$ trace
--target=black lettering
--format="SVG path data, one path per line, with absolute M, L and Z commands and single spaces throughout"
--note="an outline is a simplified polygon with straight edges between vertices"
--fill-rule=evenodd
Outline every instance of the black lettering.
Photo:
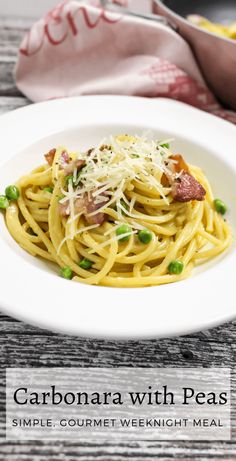
M 32 423 L 31 419 L 26 420 L 25 418 L 23 421 L 23 426 L 26 427 L 31 427 Z
M 24 391 L 25 394 L 27 394 L 28 390 L 27 388 L 18 388 L 14 393 L 14 399 L 15 403 L 17 403 L 19 405 L 23 405 L 27 404 L 28 400 L 27 399 L 27 397 L 23 402 L 18 400 L 18 394 L 20 391 Z
M 43 397 L 42 401 L 42 405 L 46 405 L 48 404 L 47 399 L 48 396 L 50 399 L 50 392 L 43 392 L 42 395 L 42 399 Z
M 169 405 L 167 404 L 173 405 L 175 404 L 174 399 L 174 394 L 171 392 L 167 392 L 167 386 L 165 385 L 163 386 L 164 392 L 164 396 L 163 405 Z M 167 401 L 168 398 L 170 398 L 170 402 Z
M 64 402 L 68 405 L 72 405 L 75 401 L 75 395 L 73 393 L 69 392 L 66 394 L 65 394 L 64 398 Z
M 74 419 L 70 419 L 68 422 L 68 424 L 70 427 L 74 427 L 76 425 L 76 421 Z
M 141 393 L 137 392 L 137 393 L 130 392 L 129 394 L 133 405 L 136 405 L 136 401 L 140 406 L 142 404 L 145 398 L 146 394 L 147 393 Z
M 209 398 L 207 398 L 207 402 L 210 406 L 212 404 L 216 405 L 219 403 L 216 400 L 216 395 L 213 391 L 212 393 L 209 393 L 207 397 Z
M 195 399 L 197 404 L 201 405 L 205 404 L 205 400 L 203 401 L 201 401 L 201 399 L 205 399 L 206 395 L 204 394 L 206 393 L 200 392 L 196 394 L 196 398 Z
M 120 419 L 121 426 L 124 427 L 129 427 L 131 422 L 131 420 L 129 419 Z
M 193 426 L 200 426 L 201 427 L 202 426 L 202 422 L 200 418 L 199 420 L 194 419 L 193 422 Z
M 39 397 L 38 393 L 34 392 L 33 391 L 30 395 L 30 401 L 29 399 L 30 404 L 35 405 L 33 404 L 40 405 Z
M 156 391 L 154 392 L 155 400 L 155 404 L 158 405 L 162 404 L 162 398 L 161 400 L 162 394 L 160 391 Z M 160 396 L 160 401 L 159 399 Z
M 55 405 L 59 405 L 62 401 L 62 394 L 58 392 L 55 391 L 55 385 L 53 385 L 51 386 L 52 392 L 52 404 Z M 55 399 L 58 397 L 58 400 Z
M 121 393 L 117 392 L 113 394 L 113 404 L 116 405 L 123 405 L 123 403 Z
M 219 403 L 220 405 L 224 405 L 227 404 L 227 393 L 225 392 L 223 392 L 219 394 Z
M 85 392 L 81 392 L 83 393 L 77 393 L 77 404 L 80 405 L 84 404 L 85 405 L 89 405 L 88 398 L 88 394 Z M 84 397 L 84 402 L 83 400 Z
M 188 405 L 189 403 L 188 404 L 187 400 L 192 398 L 194 394 L 194 389 L 190 388 L 183 388 L 184 394 L 183 406 L 184 405 Z
M 93 394 L 92 392 L 91 404 L 97 405 L 101 405 L 102 403 L 101 399 L 100 398 L 100 394 L 96 392 L 94 392 Z
M 146 395 L 148 396 L 148 400 L 147 405 L 153 405 L 152 398 L 152 392 L 148 392 Z M 152 390 L 152 386 L 148 386 L 149 389 Z
M 102 421 L 100 418 L 99 420 L 95 419 L 94 422 L 94 427 L 99 426 L 97 427 L 102 427 Z
M 105 392 L 104 394 L 103 392 L 104 399 L 103 404 L 105 405 L 109 405 L 109 401 L 108 397 L 111 397 L 111 392 Z

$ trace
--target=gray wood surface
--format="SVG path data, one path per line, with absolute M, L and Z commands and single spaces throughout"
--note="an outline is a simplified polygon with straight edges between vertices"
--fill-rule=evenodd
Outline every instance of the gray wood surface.
M 236 444 L 233 436 L 232 442 L 160 442 L 118 443 L 114 440 L 106 443 L 85 443 L 79 442 L 71 443 L 50 443 L 46 442 L 36 443 L 10 443 L 4 439 L 5 373 L 6 367 L 86 367 L 90 366 L 99 367 L 120 367 L 125 366 L 136 367 L 202 367 L 225 366 L 234 368 L 236 349 L 235 341 L 236 337 L 236 322 L 231 322 L 211 330 L 188 336 L 170 339 L 121 342 L 84 339 L 56 334 L 52 332 L 38 329 L 1 314 L 0 315 L 0 461 L 54 461 L 58 460 L 103 461 L 123 461 L 127 459 L 138 461 L 162 460 L 169 461 L 174 459 L 186 461 L 199 460 L 236 460 Z M 0 20 L 0 114 L 23 106 L 29 103 L 14 85 L 13 71 L 17 56 L 17 51 L 20 41 L 31 21 L 20 18 Z M 235 408 L 233 405 L 232 414 L 233 425 L 235 428 Z M 235 383 L 233 378 L 232 383 L 233 392 L 235 390 Z

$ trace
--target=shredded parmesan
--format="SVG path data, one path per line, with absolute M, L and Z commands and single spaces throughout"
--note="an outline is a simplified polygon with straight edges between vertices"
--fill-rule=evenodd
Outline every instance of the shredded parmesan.
M 74 167 L 73 176 L 73 182 L 69 181 L 67 191 L 64 187 L 61 190 L 63 197 L 60 201 L 61 204 L 68 202 L 70 215 L 69 222 L 71 225 L 71 238 L 73 238 L 75 231 L 72 225 L 79 215 L 75 214 L 75 203 L 77 199 L 83 199 L 86 193 L 89 201 L 93 202 L 96 209 L 86 215 L 90 217 L 103 212 L 108 208 L 116 204 L 117 211 L 120 217 L 122 212 L 134 219 L 141 219 L 134 211 L 136 199 L 132 198 L 130 203 L 125 195 L 125 190 L 134 190 L 133 180 L 147 187 L 154 188 L 162 199 L 168 204 L 167 189 L 162 185 L 161 180 L 164 173 L 169 177 L 174 176 L 172 163 L 176 162 L 171 157 L 172 153 L 167 147 L 162 145 L 168 143 L 172 140 L 159 141 L 149 140 L 145 135 L 140 137 L 127 135 L 121 135 L 115 137 L 111 136 L 102 140 L 93 150 L 84 152 L 79 154 L 79 158 L 86 161 L 85 166 L 78 172 Z M 120 201 L 123 199 L 128 208 L 127 211 Z M 85 209 L 82 213 L 86 213 Z

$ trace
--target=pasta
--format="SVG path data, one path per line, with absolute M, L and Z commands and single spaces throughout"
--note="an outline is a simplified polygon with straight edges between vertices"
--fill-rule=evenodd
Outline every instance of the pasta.
M 45 155 L 47 162 L 19 180 L 15 188 L 19 193 L 11 199 L 6 207 L 6 223 L 9 231 L 17 243 L 29 253 L 57 264 L 63 277 L 88 284 L 116 287 L 141 287 L 165 284 L 182 280 L 190 275 L 193 267 L 213 258 L 224 251 L 231 244 L 231 229 L 223 217 L 226 208 L 222 201 L 214 198 L 209 183 L 200 168 L 186 164 L 182 156 L 171 152 L 168 140 L 163 142 L 151 140 L 146 137 L 136 137 L 124 135 L 103 139 L 99 145 L 84 152 L 70 153 L 64 148 L 54 148 Z
M 228 24 L 215 23 L 210 21 L 206 18 L 195 14 L 187 16 L 187 19 L 194 24 L 210 32 L 218 35 L 224 37 L 236 40 L 236 21 L 228 23 Z

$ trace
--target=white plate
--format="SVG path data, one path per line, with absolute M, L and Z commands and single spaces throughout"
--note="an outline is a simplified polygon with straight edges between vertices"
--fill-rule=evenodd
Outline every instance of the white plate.
M 209 327 L 233 318 L 236 313 L 236 270 L 235 243 L 226 254 L 195 271 L 192 277 L 182 282 L 157 287 L 128 289 L 89 286 L 70 282 L 59 277 L 56 272 L 43 261 L 32 257 L 19 247 L 8 233 L 1 212 L 0 221 L 0 241 L 1 271 L 0 306 L 6 313 L 38 326 L 72 334 L 95 337 L 130 338 L 158 337 L 182 334 Z M 236 128 L 232 125 L 219 119 L 180 103 L 162 99 L 152 99 L 112 96 L 89 96 L 47 102 L 33 105 L 0 117 L 1 148 L 0 153 L 0 181 L 2 193 L 7 184 L 13 183 L 21 175 L 27 172 L 42 162 L 43 153 L 55 145 L 63 144 L 73 149 L 92 146 L 105 135 L 125 132 L 132 133 L 142 133 L 148 129 L 157 134 L 159 138 L 175 137 L 174 149 L 183 153 L 187 160 L 203 168 L 211 183 L 216 196 L 222 198 L 230 207 L 229 217 L 234 233 L 236 228 L 236 156 L 235 150 Z

